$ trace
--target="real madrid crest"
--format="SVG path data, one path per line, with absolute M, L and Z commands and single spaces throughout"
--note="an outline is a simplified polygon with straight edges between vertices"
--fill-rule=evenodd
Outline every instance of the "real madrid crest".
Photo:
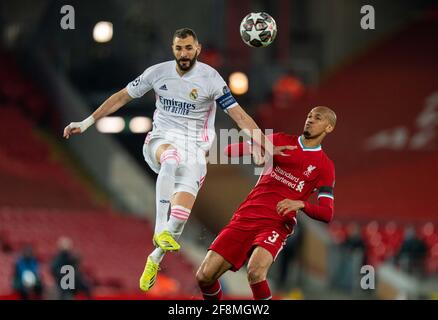
M 189 93 L 191 94 L 189 95 L 192 100 L 196 100 L 198 96 L 198 94 L 197 89 L 191 89 L 193 90 Z

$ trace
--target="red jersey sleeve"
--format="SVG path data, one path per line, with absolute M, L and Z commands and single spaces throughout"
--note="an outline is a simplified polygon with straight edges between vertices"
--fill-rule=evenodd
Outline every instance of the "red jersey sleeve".
M 231 144 L 227 145 L 224 150 L 224 154 L 229 157 L 239 157 L 250 154 L 250 141 L 246 141 L 246 142 Z
M 239 157 L 250 154 L 251 152 L 251 148 L 252 142 L 250 141 L 244 141 L 246 142 L 231 144 L 227 145 L 224 150 L 224 154 L 228 156 L 229 157 Z M 277 143 L 281 143 L 280 140 L 280 134 L 275 134 L 267 135 L 266 137 L 275 145 L 277 145 Z
M 329 190 L 331 187 L 331 194 L 333 197 L 333 190 L 335 183 L 335 170 L 333 162 L 331 160 L 327 159 L 324 166 L 322 172 L 321 170 L 321 175 L 317 184 L 317 188 L 319 189 L 322 187 L 330 187 L 326 190 L 330 195 L 330 190 Z
M 333 191 L 335 183 L 335 172 L 333 163 L 329 159 L 326 165 L 321 172 L 321 176 L 317 184 L 318 194 L 318 203 L 317 205 L 304 202 L 305 208 L 304 206 L 303 210 L 308 216 L 317 220 L 329 223 L 333 219 L 334 211 L 334 195 Z

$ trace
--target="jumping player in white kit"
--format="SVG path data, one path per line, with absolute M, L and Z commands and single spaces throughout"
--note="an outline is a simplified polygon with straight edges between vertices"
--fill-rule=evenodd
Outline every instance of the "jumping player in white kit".
M 134 98 L 139 98 L 152 89 L 156 96 L 156 110 L 154 114 L 152 131 L 147 134 L 143 149 L 144 157 L 149 166 L 158 174 L 156 185 L 156 221 L 153 239 L 156 248 L 148 257 L 144 271 L 140 279 L 140 289 L 147 292 L 155 283 L 159 265 L 167 251 L 177 251 L 180 247 L 177 241 L 188 219 L 198 193 L 204 181 L 207 172 L 206 161 L 206 154 L 210 148 L 215 137 L 214 124 L 216 105 L 226 112 L 236 123 L 239 128 L 246 131 L 267 153 L 283 155 L 287 146 L 275 147 L 266 139 L 254 121 L 237 103 L 220 74 L 213 68 L 196 60 L 202 49 L 193 30 L 185 28 L 176 31 L 173 37 L 172 51 L 176 59 L 151 66 L 125 88 L 114 94 L 103 103 L 91 116 L 80 122 L 72 122 L 64 130 L 64 137 L 68 139 L 71 135 L 83 132 L 96 121 L 116 111 Z

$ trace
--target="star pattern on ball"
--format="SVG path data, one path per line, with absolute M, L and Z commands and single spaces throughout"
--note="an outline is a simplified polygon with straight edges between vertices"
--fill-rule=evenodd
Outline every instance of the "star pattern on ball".
M 249 18 L 252 18 L 254 22 L 254 24 L 256 23 L 258 19 L 265 20 L 263 16 L 259 13 L 252 13 L 251 17 Z
M 250 41 L 254 39 L 260 40 L 259 39 L 259 37 L 260 31 L 256 31 L 255 26 L 250 30 L 252 31 L 247 31 L 247 33 L 250 37 L 250 38 L 249 42 Z

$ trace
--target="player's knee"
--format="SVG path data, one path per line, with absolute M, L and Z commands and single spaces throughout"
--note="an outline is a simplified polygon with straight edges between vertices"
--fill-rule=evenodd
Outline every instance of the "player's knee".
M 170 172 L 176 170 L 177 167 L 180 162 L 181 157 L 179 153 L 176 149 L 172 148 L 169 148 L 162 153 L 160 157 L 161 170 Z
M 248 280 L 250 284 L 257 283 L 261 281 L 266 280 L 267 270 L 261 266 L 257 265 L 251 265 L 249 266 L 248 267 L 247 274 Z

